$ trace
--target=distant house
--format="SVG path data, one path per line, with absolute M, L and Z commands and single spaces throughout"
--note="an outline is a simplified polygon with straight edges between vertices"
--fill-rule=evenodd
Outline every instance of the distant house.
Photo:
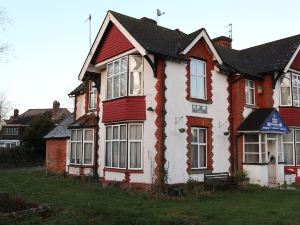
M 2 129 L 2 126 L 6 124 L 4 118 L 3 120 L 0 114 L 0 133 Z
M 74 120 L 74 115 L 72 114 L 67 117 L 59 124 L 44 137 L 46 140 L 46 169 L 50 172 L 61 173 L 65 172 L 66 168 L 66 154 L 68 146 L 68 143 L 70 138 L 71 130 L 68 129 L 68 127 Z
M 44 116 L 52 120 L 55 124 L 59 123 L 71 114 L 69 110 L 65 108 L 60 108 L 60 103 L 54 100 L 52 108 L 40 109 L 30 109 L 23 113 L 24 114 L 19 115 L 19 110 L 17 109 L 14 110 L 14 115 L 10 117 L 10 119 L 6 121 L 6 124 L 2 126 L 2 130 L 0 132 L 0 148 L 13 148 L 16 146 L 20 145 L 21 134 L 24 129 L 29 126 L 31 121 L 35 118 L 42 116 Z

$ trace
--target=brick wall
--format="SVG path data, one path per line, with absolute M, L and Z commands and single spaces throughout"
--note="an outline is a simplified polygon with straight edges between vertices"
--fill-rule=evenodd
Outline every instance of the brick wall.
M 67 139 L 60 139 L 62 140 L 54 139 L 50 139 L 46 140 L 46 169 L 51 172 L 56 173 L 61 173 L 65 172 L 66 164 L 66 155 L 67 143 Z

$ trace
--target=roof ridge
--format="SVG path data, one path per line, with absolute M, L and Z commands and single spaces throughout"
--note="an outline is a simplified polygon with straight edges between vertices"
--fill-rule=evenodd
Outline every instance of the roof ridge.
M 264 46 L 278 42 L 293 38 L 297 37 L 299 36 L 300 38 L 300 34 L 296 34 L 298 35 L 288 36 L 290 37 L 281 38 L 276 40 L 261 44 L 250 47 L 243 49 L 237 51 L 242 51 L 252 49 L 258 47 Z M 300 45 L 300 40 L 299 43 Z

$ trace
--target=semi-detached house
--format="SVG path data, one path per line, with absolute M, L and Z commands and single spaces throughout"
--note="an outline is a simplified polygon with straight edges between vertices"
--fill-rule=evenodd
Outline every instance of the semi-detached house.
M 137 19 L 109 10 L 78 76 L 83 83 L 69 94 L 75 97 L 75 120 L 69 127 L 71 131 L 69 148 L 66 152 L 67 156 L 66 172 L 71 175 L 88 175 L 92 169 L 97 170 L 102 184 L 118 181 L 126 185 L 148 187 L 153 184 L 174 184 L 185 183 L 190 178 L 201 181 L 205 173 L 216 172 L 232 172 L 243 169 L 248 171 L 251 182 L 263 185 L 280 184 L 292 176 L 286 174 L 289 168 L 300 165 L 300 56 L 299 52 L 300 35 L 294 36 L 246 49 L 236 50 L 231 48 L 231 39 L 226 37 L 211 39 L 204 28 L 187 35 L 178 29 L 173 30 L 157 25 L 155 21 L 148 18 Z

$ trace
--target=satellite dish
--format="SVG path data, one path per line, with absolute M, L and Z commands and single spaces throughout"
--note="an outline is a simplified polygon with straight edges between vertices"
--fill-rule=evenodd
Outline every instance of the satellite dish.
M 161 16 L 165 14 L 165 12 L 161 12 L 158 8 L 157 11 L 157 16 Z

